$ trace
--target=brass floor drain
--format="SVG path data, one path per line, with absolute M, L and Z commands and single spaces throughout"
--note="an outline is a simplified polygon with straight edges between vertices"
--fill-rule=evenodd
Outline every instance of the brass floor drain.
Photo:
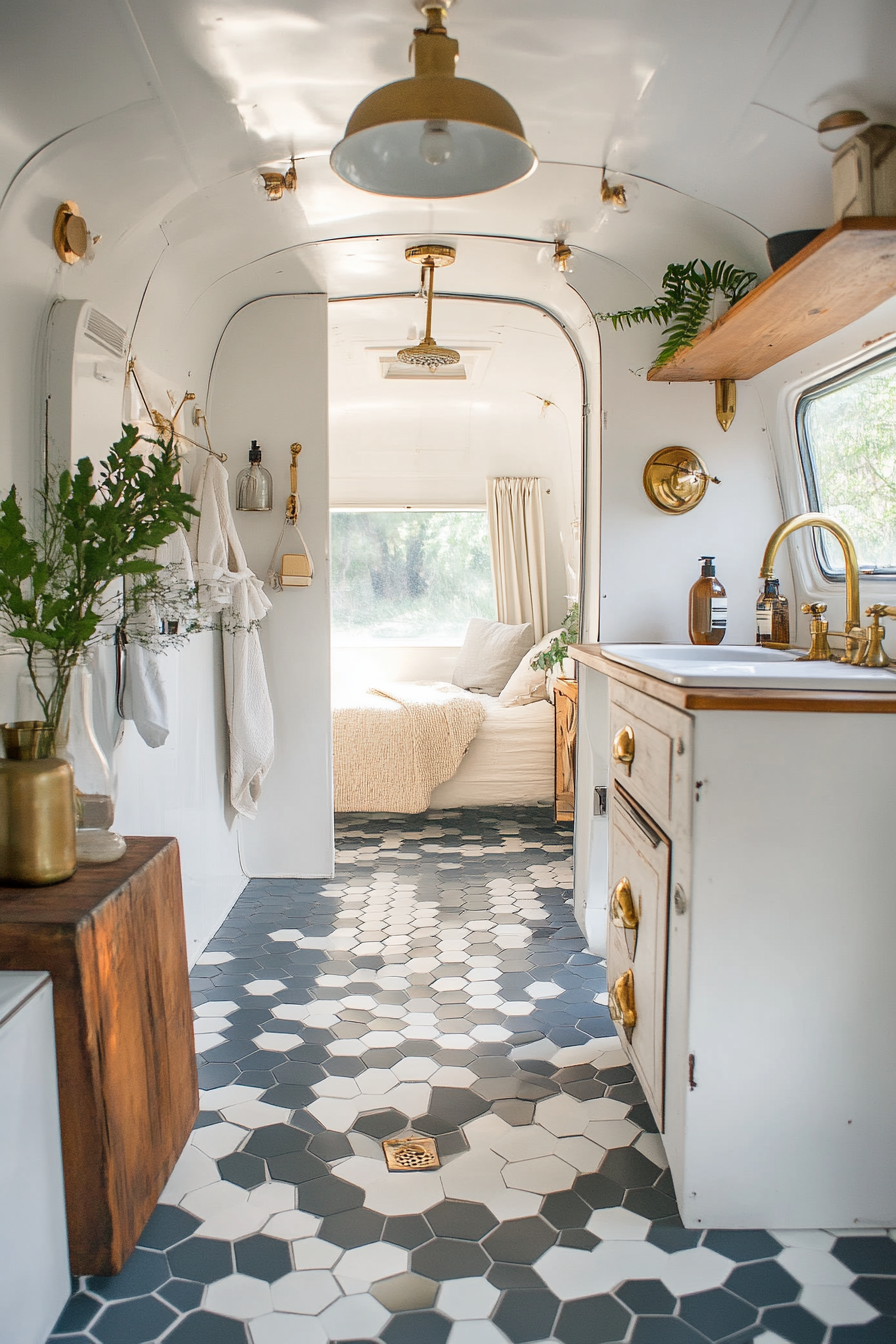
M 381 1141 L 388 1170 L 392 1172 L 406 1172 L 435 1169 L 441 1167 L 436 1143 L 433 1138 L 410 1135 Z

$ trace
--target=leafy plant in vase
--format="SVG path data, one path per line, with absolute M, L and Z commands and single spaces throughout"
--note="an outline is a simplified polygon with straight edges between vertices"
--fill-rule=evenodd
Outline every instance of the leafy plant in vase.
M 551 642 L 530 664 L 531 668 L 543 670 L 548 675 L 558 668 L 560 672 L 554 672 L 555 676 L 562 675 L 562 666 L 568 655 L 569 644 L 578 642 L 579 606 L 578 602 L 573 602 L 560 628 L 560 632 Z
M 170 596 L 166 575 L 150 554 L 179 527 L 187 528 L 196 512 L 190 495 L 179 485 L 179 459 L 172 439 L 152 441 L 155 451 L 147 457 L 136 447 L 141 436 L 134 426 L 123 426 L 123 434 L 97 468 L 89 458 L 81 458 L 74 472 L 62 471 L 39 492 L 35 524 L 29 527 L 14 486 L 0 504 L 0 630 L 25 652 L 28 682 L 38 714 L 26 724 L 6 725 L 7 754 L 24 740 L 32 756 L 53 756 L 57 748 L 73 759 L 79 834 L 78 857 L 105 860 L 119 857 L 125 843 L 110 831 L 113 811 L 107 764 L 93 734 L 90 678 L 84 655 L 93 645 L 109 637 L 110 627 L 144 604 Z

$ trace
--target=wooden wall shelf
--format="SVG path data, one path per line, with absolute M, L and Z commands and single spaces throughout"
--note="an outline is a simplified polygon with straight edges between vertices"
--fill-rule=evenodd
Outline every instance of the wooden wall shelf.
M 748 380 L 776 363 L 852 323 L 896 293 L 896 218 L 855 217 L 843 219 L 820 235 L 742 299 L 690 345 L 661 368 L 652 368 L 647 375 L 651 381 L 712 381 L 723 378 Z

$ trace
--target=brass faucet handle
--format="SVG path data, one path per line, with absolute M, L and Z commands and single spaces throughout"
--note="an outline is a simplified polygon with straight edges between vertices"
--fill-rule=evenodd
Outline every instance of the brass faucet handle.
M 896 607 L 879 604 L 874 604 L 866 609 L 865 614 L 873 618 L 873 625 L 878 626 L 881 617 L 896 618 Z
M 827 610 L 827 604 L 823 603 L 804 603 L 801 607 L 802 614 L 810 614 L 817 617 L 822 616 Z
M 823 618 L 828 606 L 824 603 L 804 603 L 801 607 L 802 613 L 811 615 L 810 628 L 811 644 L 809 653 L 796 661 L 830 661 L 833 656 L 828 640 L 828 622 Z
M 866 609 L 865 615 L 872 617 L 872 626 L 867 630 L 868 641 L 863 654 L 863 660 L 866 666 L 882 668 L 890 665 L 891 660 L 884 650 L 882 644 L 884 632 L 880 624 L 882 615 L 896 619 L 896 608 L 881 604 L 874 604 Z

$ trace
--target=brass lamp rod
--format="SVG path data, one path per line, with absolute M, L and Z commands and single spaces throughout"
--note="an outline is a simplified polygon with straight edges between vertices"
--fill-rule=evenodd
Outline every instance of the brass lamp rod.
M 431 341 L 431 319 L 433 299 L 435 263 L 431 260 L 423 262 L 422 271 L 424 273 L 428 272 L 427 307 L 426 319 L 425 342 Z

